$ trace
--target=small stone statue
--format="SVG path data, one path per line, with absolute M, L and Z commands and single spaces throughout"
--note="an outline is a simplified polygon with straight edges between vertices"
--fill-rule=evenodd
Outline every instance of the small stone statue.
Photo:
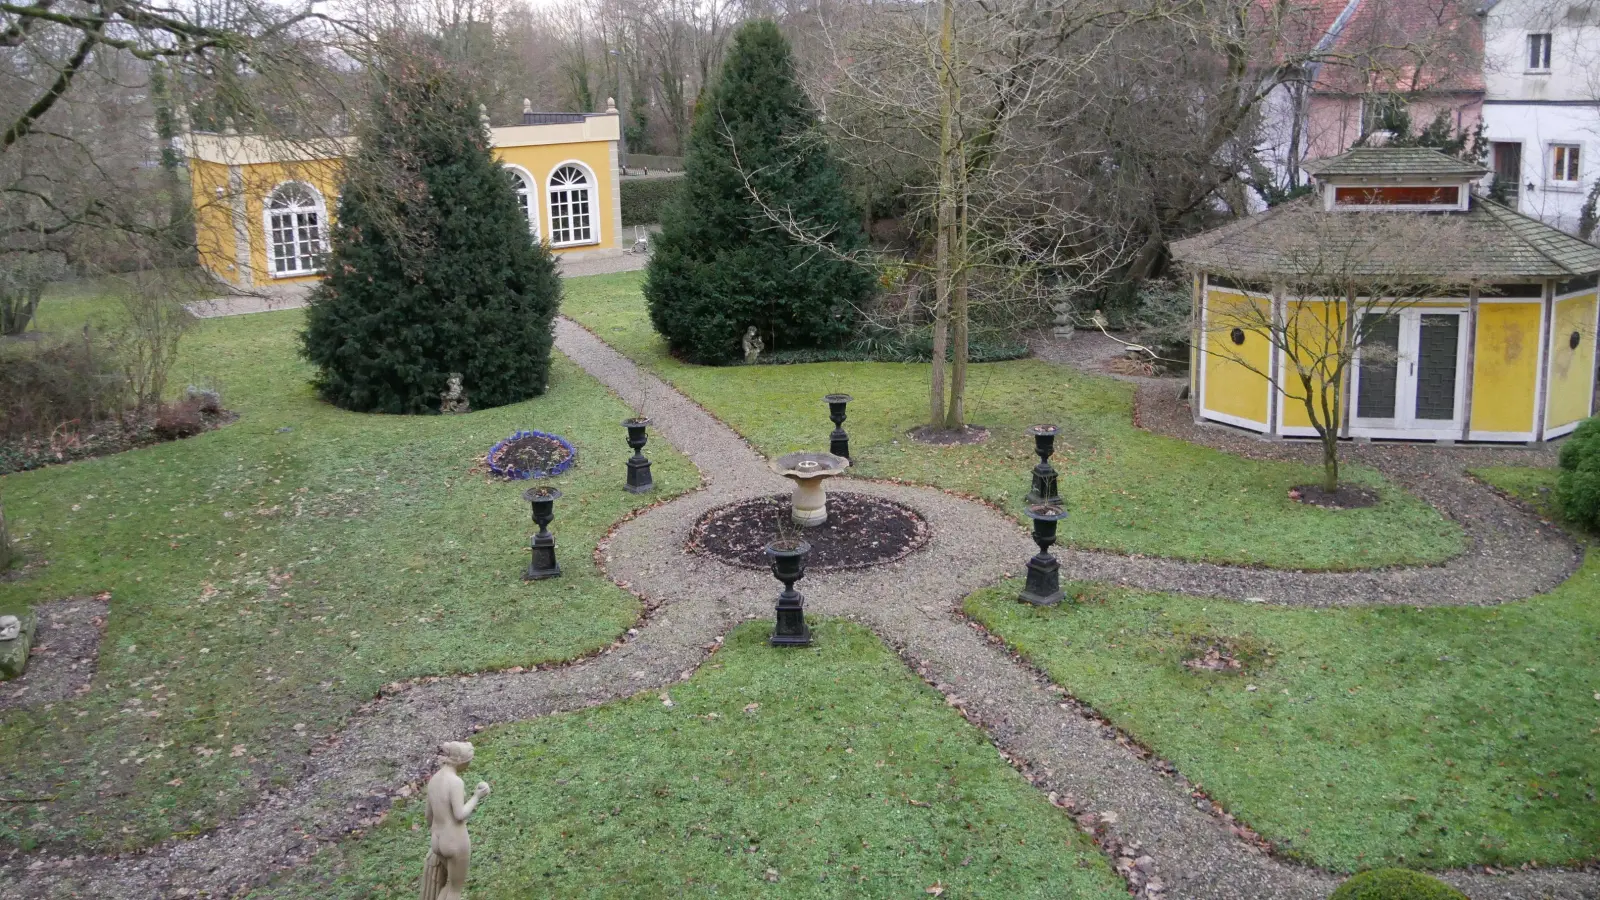
M 460 373 L 450 373 L 448 377 L 447 390 L 441 393 L 441 414 L 458 414 L 470 412 L 470 405 L 462 384 L 462 377 Z
M 751 365 L 756 364 L 760 355 L 764 349 L 764 343 L 757 333 L 757 328 L 752 325 L 747 330 L 743 338 L 742 343 L 745 359 L 745 363 Z
M 429 851 L 426 857 L 421 889 L 421 900 L 461 900 L 467 880 L 470 852 L 470 840 L 465 823 L 480 801 L 490 795 L 490 786 L 485 782 L 479 782 L 471 799 L 465 799 L 464 784 L 459 773 L 465 771 L 474 757 L 473 744 L 466 742 L 447 742 L 440 745 L 439 769 L 428 782 L 426 800 L 426 818 L 431 834 Z
M 0 642 L 16 640 L 20 634 L 21 624 L 20 619 L 14 615 L 2 615 L 0 619 Z

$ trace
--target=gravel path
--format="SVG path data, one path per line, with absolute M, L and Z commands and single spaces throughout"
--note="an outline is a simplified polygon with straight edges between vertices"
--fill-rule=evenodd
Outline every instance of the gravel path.
M 730 567 L 681 549 L 702 513 L 735 498 L 773 493 L 788 487 L 741 438 L 694 403 L 564 319 L 557 326 L 557 346 L 634 407 L 657 421 L 656 432 L 686 453 L 707 477 L 704 489 L 652 508 L 621 524 L 597 552 L 610 577 L 644 597 L 649 613 L 625 639 L 596 656 L 547 670 L 428 680 L 371 703 L 336 741 L 316 750 L 303 778 L 290 788 L 267 796 L 248 815 L 208 835 L 125 857 L 64 859 L 44 854 L 25 855 L 0 867 L 0 896 L 138 898 L 234 894 L 308 858 L 321 845 L 366 825 L 421 778 L 439 741 L 468 737 L 482 726 L 591 706 L 688 677 L 723 632 L 744 619 L 770 617 L 777 584 L 765 573 Z M 1008 758 L 1100 838 L 1108 853 L 1151 857 L 1131 883 L 1142 896 L 1226 900 L 1325 897 L 1337 880 L 1323 872 L 1278 861 L 1234 833 L 1169 764 L 1143 758 L 1124 738 L 1021 662 L 958 612 L 963 597 L 1016 571 L 1034 548 L 1019 525 L 993 509 L 937 490 L 851 479 L 849 489 L 904 502 L 926 517 L 933 534 L 928 547 L 881 569 L 812 576 L 801 581 L 810 612 L 853 618 L 873 628 L 955 707 L 986 731 Z M 1497 876 L 1466 872 L 1445 873 L 1476 900 L 1600 898 L 1600 873 L 1544 870 Z M 1121 558 L 1076 553 L 1075 565 Z M 1153 562 L 1152 574 L 1191 567 Z
M 1519 599 L 1549 590 L 1569 577 L 1582 561 L 1581 551 L 1562 530 L 1468 476 L 1464 470 L 1472 466 L 1552 464 L 1555 452 L 1550 448 L 1352 442 L 1341 446 L 1341 461 L 1368 465 L 1429 503 L 1463 528 L 1469 542 L 1465 552 L 1441 565 L 1345 573 L 1309 573 L 1199 564 L 1147 558 L 1122 558 L 1098 553 L 1068 553 L 1064 564 L 1077 577 L 1169 591 L 1314 606 L 1382 604 L 1430 605 L 1487 605 Z M 1320 445 L 1310 441 L 1269 440 L 1226 426 L 1195 423 L 1186 401 L 1178 400 L 1182 379 L 1120 376 L 1104 368 L 1122 352 L 1122 345 L 1097 332 L 1083 332 L 1064 342 L 1039 334 L 1029 341 L 1037 357 L 1136 384 L 1135 423 L 1156 433 L 1251 458 L 1285 460 L 1320 466 Z

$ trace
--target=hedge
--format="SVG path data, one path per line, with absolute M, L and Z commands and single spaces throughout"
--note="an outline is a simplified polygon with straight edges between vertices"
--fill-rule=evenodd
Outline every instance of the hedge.
M 656 224 L 660 222 L 662 208 L 682 188 L 682 174 L 669 177 L 621 178 L 621 220 L 624 227 Z

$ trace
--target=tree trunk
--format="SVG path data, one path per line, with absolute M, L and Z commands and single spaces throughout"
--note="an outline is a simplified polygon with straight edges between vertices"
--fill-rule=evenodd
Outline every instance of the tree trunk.
M 1322 436 L 1324 471 L 1322 488 L 1325 492 L 1332 493 L 1337 490 L 1339 479 L 1338 444 L 1338 435 L 1337 428 L 1325 430 Z
M 929 425 L 938 429 L 945 421 L 945 378 L 950 318 L 956 231 L 956 173 L 955 94 L 952 55 L 954 51 L 954 0 L 942 0 L 942 11 L 938 78 L 940 86 L 940 165 L 937 204 L 938 232 L 935 267 L 935 303 L 930 381 Z
M 0 506 L 0 573 L 9 569 L 13 561 L 13 549 L 10 541 L 5 518 L 3 506 Z
M 967 378 L 969 347 L 969 309 L 967 252 L 968 246 L 968 225 L 966 195 L 966 180 L 963 167 L 958 178 L 957 201 L 958 209 L 954 233 L 953 285 L 950 315 L 953 334 L 951 383 L 945 427 L 952 430 L 962 430 L 966 427 L 964 397 Z

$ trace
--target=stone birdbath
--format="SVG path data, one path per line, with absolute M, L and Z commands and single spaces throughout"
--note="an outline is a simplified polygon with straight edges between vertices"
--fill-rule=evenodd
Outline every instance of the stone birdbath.
M 818 526 L 827 522 L 826 496 L 824 486 L 825 480 L 840 474 L 851 464 L 848 459 L 830 453 L 814 452 L 798 452 L 782 456 L 770 463 L 772 470 L 796 483 L 792 503 L 792 521 L 803 528 Z

